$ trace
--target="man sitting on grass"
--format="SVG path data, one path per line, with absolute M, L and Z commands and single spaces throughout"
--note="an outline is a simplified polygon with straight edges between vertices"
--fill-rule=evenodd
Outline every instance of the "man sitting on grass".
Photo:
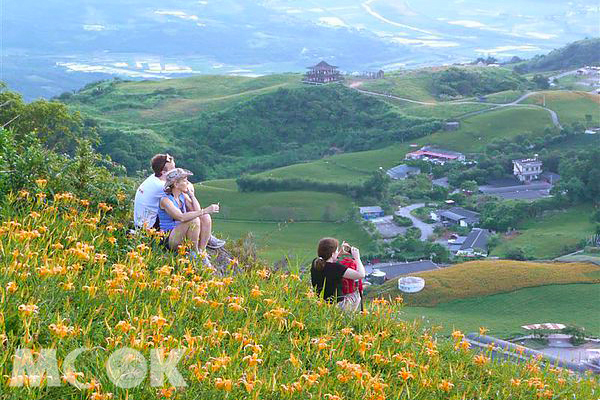
M 139 187 L 136 192 L 134 204 L 134 224 L 137 229 L 144 228 L 149 228 L 160 229 L 160 223 L 158 215 L 159 203 L 162 197 L 165 196 L 164 187 L 166 180 L 166 174 L 175 168 L 175 160 L 170 154 L 157 154 L 151 160 L 151 166 L 154 173 L 145 180 Z M 218 249 L 224 246 L 225 242 L 211 235 L 208 241 L 207 247 L 213 249 Z M 200 216 L 202 224 L 206 226 L 212 226 L 212 220 L 209 214 Z M 194 195 L 194 186 L 189 182 L 191 195 Z

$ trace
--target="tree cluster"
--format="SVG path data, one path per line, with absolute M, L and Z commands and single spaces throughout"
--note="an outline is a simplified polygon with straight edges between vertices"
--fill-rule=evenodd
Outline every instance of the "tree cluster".
M 436 96 L 440 97 L 448 96 L 450 97 L 483 95 L 508 90 L 522 90 L 527 88 L 528 84 L 527 80 L 515 73 L 502 73 L 498 71 L 487 71 L 469 70 L 464 68 L 452 67 L 443 71 L 435 73 L 431 84 L 431 90 Z

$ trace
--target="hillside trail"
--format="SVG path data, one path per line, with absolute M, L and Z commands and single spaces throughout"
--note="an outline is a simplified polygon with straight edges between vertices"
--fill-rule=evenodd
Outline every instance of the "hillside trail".
M 444 104 L 481 104 L 489 105 L 493 107 L 482 110 L 475 111 L 464 114 L 458 117 L 460 119 L 480 114 L 507 107 L 520 107 L 546 110 L 550 114 L 553 125 L 559 129 L 562 129 L 557 113 L 552 109 L 542 106 L 534 104 L 520 104 L 520 102 L 533 95 L 543 93 L 538 91 L 528 92 L 524 94 L 514 101 L 507 103 L 493 103 L 467 100 L 463 100 L 448 102 L 424 102 L 388 94 L 373 92 L 358 88 L 359 85 L 350 85 L 349 87 L 364 94 L 375 96 L 390 98 L 415 104 L 432 106 Z M 569 93 L 573 91 L 565 91 Z

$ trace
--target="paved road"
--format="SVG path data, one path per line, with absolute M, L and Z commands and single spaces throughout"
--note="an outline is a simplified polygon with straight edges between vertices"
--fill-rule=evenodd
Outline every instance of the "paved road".
M 371 221 L 375 226 L 384 239 L 390 239 L 395 237 L 399 235 L 402 235 L 406 232 L 407 228 L 399 226 L 393 222 L 393 215 L 386 216 L 372 219 Z
M 424 102 L 392 95 L 368 91 L 359 88 L 355 86 L 350 86 L 354 89 L 362 93 L 374 96 L 390 98 L 394 99 L 422 105 L 436 105 L 449 103 L 454 104 L 478 104 L 489 105 L 493 107 L 476 111 L 462 115 L 461 118 L 469 117 L 470 116 L 492 111 L 504 107 L 517 107 L 536 108 L 546 110 L 550 115 L 553 123 L 557 128 L 562 129 L 557 113 L 549 108 L 533 104 L 519 104 L 520 102 L 533 95 L 540 93 L 541 92 L 529 92 L 521 96 L 517 99 L 508 103 L 492 103 L 467 100 L 463 100 L 448 102 L 437 103 L 435 102 Z
M 426 239 L 433 234 L 433 229 L 434 229 L 433 225 L 427 224 L 416 218 L 416 217 L 412 216 L 410 212 L 415 209 L 420 208 L 426 205 L 423 203 L 418 203 L 403 207 L 399 207 L 397 213 L 402 216 L 410 218 L 412 221 L 414 226 L 420 229 L 421 233 L 420 240 L 424 241 L 428 240 Z

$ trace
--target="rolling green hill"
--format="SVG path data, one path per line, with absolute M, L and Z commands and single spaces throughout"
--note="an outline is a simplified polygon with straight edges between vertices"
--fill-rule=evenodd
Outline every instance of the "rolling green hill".
M 97 128 L 102 140 L 99 150 L 125 166 L 132 173 L 145 167 L 148 159 L 157 152 L 168 151 L 184 162 L 187 167 L 202 177 L 232 177 L 244 173 L 261 171 L 313 159 L 318 159 L 332 150 L 355 151 L 379 148 L 392 144 L 402 138 L 408 139 L 423 136 L 440 128 L 440 122 L 434 119 L 411 116 L 400 113 L 396 107 L 374 97 L 365 95 L 339 85 L 313 86 L 299 86 L 296 76 L 283 75 L 266 78 L 244 78 L 230 82 L 222 76 L 203 89 L 197 88 L 205 79 L 191 78 L 177 84 L 161 82 L 103 82 L 85 89 L 67 100 L 72 107 L 101 118 Z M 214 101 L 225 109 L 211 111 L 193 106 Z M 145 123 L 139 113 L 147 115 L 150 120 L 165 119 L 165 123 Z M 191 118 L 179 118 L 171 112 L 176 109 L 185 111 Z
M 546 55 L 539 55 L 527 61 L 515 65 L 514 69 L 521 73 L 543 71 L 555 71 L 567 69 L 573 69 L 588 65 L 596 65 L 600 64 L 600 38 L 592 38 L 574 42 L 555 50 Z
M 523 102 L 540 105 L 545 103 L 546 107 L 556 111 L 562 124 L 564 125 L 578 122 L 584 125 L 592 126 L 596 126 L 600 125 L 600 95 L 597 95 L 585 92 L 546 91 L 529 97 Z M 591 120 L 588 122 L 585 115 L 591 116 Z
M 360 248 L 365 253 L 373 250 L 373 243 L 365 231 L 349 217 L 355 206 L 350 198 L 338 194 L 303 191 L 265 193 L 261 192 L 239 192 L 234 179 L 205 181 L 200 185 L 196 185 L 196 193 L 203 206 L 218 202 L 221 202 L 221 213 L 213 215 L 214 230 L 230 240 L 237 240 L 251 234 L 258 248 L 260 256 L 271 262 L 279 260 L 287 256 L 296 258 L 303 263 L 308 263 L 316 252 L 316 244 L 321 237 L 332 236 L 352 243 Z
M 296 74 L 280 74 L 253 78 L 237 76 L 205 75 L 175 79 L 136 81 L 126 81 L 118 80 L 104 81 L 88 85 L 74 95 L 61 98 L 73 108 L 80 110 L 93 117 L 115 125 L 135 127 L 180 119 L 195 118 L 199 113 L 221 111 L 258 95 L 268 93 L 284 87 L 296 87 L 300 85 L 300 76 Z
M 428 326 L 442 326 L 442 333 L 449 334 L 455 329 L 472 332 L 483 326 L 489 329 L 492 336 L 506 338 L 525 333 L 519 326 L 526 324 L 548 322 L 557 322 L 584 327 L 595 335 L 600 335 L 600 322 L 595 316 L 595 302 L 600 292 L 600 266 L 588 263 L 540 263 L 490 260 L 469 262 L 444 269 L 415 274 L 425 279 L 426 285 L 422 291 L 414 294 L 401 293 L 397 288 L 397 278 L 371 289 L 370 298 L 402 295 L 406 305 L 402 311 L 402 319 L 420 319 Z
M 455 329 L 471 332 L 477 332 L 480 326 L 489 329 L 489 335 L 500 338 L 508 339 L 528 333 L 520 327 L 527 324 L 553 322 L 582 327 L 592 336 L 600 337 L 600 323 L 597 317 L 597 299 L 600 292 L 600 284 L 567 284 L 565 285 L 552 285 L 526 288 L 507 293 L 451 301 L 434 307 L 404 307 L 401 313 L 401 318 L 407 320 L 419 319 L 427 326 L 441 326 L 441 334 L 449 334 Z
M 542 134 L 546 127 L 553 127 L 550 115 L 547 111 L 541 109 L 522 107 L 506 107 L 463 119 L 459 130 L 450 132 L 440 131 L 429 136 L 415 141 L 417 143 L 430 143 L 454 150 L 465 152 L 477 152 L 483 150 L 486 144 L 495 139 L 502 138 L 511 138 L 523 133 Z
M 432 81 L 432 74 L 430 70 L 423 69 L 415 71 L 398 71 L 387 73 L 384 79 L 371 80 L 351 79 L 347 82 L 351 86 L 355 86 L 364 90 L 380 93 L 392 94 L 392 95 L 418 101 L 436 101 L 429 89 Z
M 530 86 L 527 80 L 515 73 L 511 69 L 500 67 L 461 66 L 442 67 L 426 68 L 415 71 L 398 71 L 389 73 L 382 79 L 364 80 L 352 77 L 348 82 L 349 86 L 372 92 L 387 94 L 416 101 L 429 102 L 435 102 L 439 100 L 447 100 L 451 97 L 467 97 L 511 90 L 523 90 Z M 403 103 L 408 107 L 411 103 Z
M 574 246 L 580 241 L 589 237 L 593 232 L 594 226 L 589 217 L 593 209 L 592 205 L 581 205 L 565 211 L 556 211 L 534 220 L 528 221 L 517 227 L 517 231 L 502 237 L 499 246 L 493 249 L 490 255 L 504 257 L 510 249 L 522 248 L 526 256 L 542 259 L 551 259 L 569 252 L 569 248 Z
M 426 280 L 426 286 L 422 291 L 412 294 L 403 294 L 397 287 L 397 278 L 391 280 L 380 286 L 375 286 L 369 294 L 370 298 L 383 296 L 392 298 L 398 295 L 403 295 L 405 303 L 410 306 L 417 306 L 430 307 L 456 300 L 510 292 L 522 288 L 556 284 L 581 283 L 600 283 L 600 267 L 593 264 L 575 263 L 548 263 L 501 260 L 483 260 L 467 262 L 446 268 L 413 274 Z

